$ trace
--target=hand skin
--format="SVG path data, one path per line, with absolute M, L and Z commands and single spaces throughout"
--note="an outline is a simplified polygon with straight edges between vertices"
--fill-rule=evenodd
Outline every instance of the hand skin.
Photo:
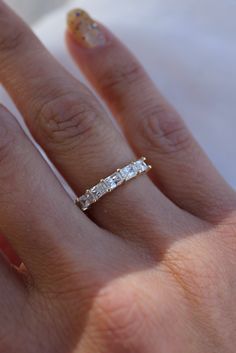
M 34 138 L 41 146 L 78 196 L 103 177 L 140 156 L 145 155 L 154 168 L 150 174 L 136 179 L 103 198 L 86 215 L 78 209 L 14 118 L 4 107 L 0 106 L 0 231 L 22 262 L 20 267 L 13 266 L 3 254 L 0 258 L 0 353 L 174 353 L 234 353 L 236 344 L 236 211 L 236 194 L 215 170 L 174 109 L 166 102 L 138 62 L 118 40 L 100 24 L 96 24 L 81 10 L 70 12 L 68 19 L 67 44 L 74 59 L 113 114 L 112 120 L 90 91 L 67 72 L 51 56 L 29 29 L 4 3 L 0 0 L 0 80 L 14 100 Z M 124 134 L 111 121 L 116 118 Z

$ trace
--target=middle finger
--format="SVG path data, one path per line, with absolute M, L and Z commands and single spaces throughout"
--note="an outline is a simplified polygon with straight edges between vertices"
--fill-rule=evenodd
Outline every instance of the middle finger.
M 22 113 L 32 133 L 77 194 L 83 194 L 86 189 L 94 185 L 102 178 L 110 174 L 116 169 L 136 159 L 126 141 L 97 101 L 88 90 L 68 73 L 56 62 L 28 28 L 7 6 L 0 2 L 0 78 Z M 112 231 L 120 232 L 127 230 L 135 233 L 139 232 L 140 226 L 138 219 L 146 213 L 147 224 L 154 223 L 157 209 L 159 226 L 166 224 L 166 214 L 171 214 L 176 208 L 164 195 L 159 192 L 146 176 L 135 180 L 129 185 L 103 199 L 99 205 L 93 208 L 93 216 L 100 225 Z M 132 206 L 132 214 L 128 213 Z M 147 214 L 147 209 L 152 210 Z

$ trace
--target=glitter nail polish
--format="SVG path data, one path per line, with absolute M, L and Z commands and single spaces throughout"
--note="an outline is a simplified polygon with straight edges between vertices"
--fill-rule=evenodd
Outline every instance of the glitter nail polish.
M 105 35 L 98 24 L 83 10 L 79 9 L 74 9 L 68 13 L 67 20 L 68 28 L 80 46 L 87 48 L 92 48 L 104 46 L 107 44 L 107 39 Z

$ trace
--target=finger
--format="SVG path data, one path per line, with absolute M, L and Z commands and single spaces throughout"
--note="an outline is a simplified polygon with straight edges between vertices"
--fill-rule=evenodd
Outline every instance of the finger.
M 95 285 L 104 278 L 104 273 L 108 276 L 113 271 L 120 271 L 120 259 L 122 258 L 123 264 L 131 266 L 139 260 L 140 252 L 136 253 L 136 247 L 130 246 L 120 238 L 102 230 L 86 217 L 74 204 L 39 153 L 24 133 L 12 115 L 0 105 L 0 231 L 6 238 L 15 252 L 22 260 L 30 276 L 30 284 L 35 294 L 61 293 L 63 286 L 78 283 L 78 290 L 83 289 L 83 296 L 87 289 Z
M 0 3 L 0 76 L 3 83 L 23 114 L 30 129 L 36 139 L 45 150 L 49 157 L 78 195 L 83 194 L 86 189 L 98 183 L 100 179 L 107 176 L 136 158 L 124 138 L 97 101 L 88 90 L 68 74 L 50 55 L 21 20 L 14 15 L 6 6 Z M 112 193 L 92 208 L 92 216 L 98 224 L 112 231 L 125 232 L 129 229 L 136 235 L 141 231 L 137 221 L 147 208 L 154 210 L 170 203 L 154 186 L 147 177 L 140 178 Z M 157 217 L 153 211 L 146 216 L 152 220 Z M 127 214 L 132 206 L 136 206 L 128 218 Z M 165 223 L 160 216 L 160 223 Z
M 53 283 L 60 273 L 60 268 L 65 269 L 67 261 L 73 263 L 73 258 L 76 257 L 77 265 L 84 269 L 85 264 L 89 262 L 89 258 L 94 256 L 91 244 L 100 242 L 97 228 L 74 204 L 39 153 L 26 136 L 12 115 L 2 107 L 0 107 L 0 182 L 1 186 L 0 195 L 0 232 L 6 237 L 13 249 L 22 260 L 33 278 L 40 284 L 45 283 Z
M 122 260 L 122 269 L 132 270 L 140 265 L 140 255 L 146 254 L 146 249 L 138 251 L 136 247 L 120 238 L 102 230 L 91 221 L 76 207 L 39 153 L 26 136 L 14 118 L 7 110 L 0 105 L 0 232 L 5 235 L 14 250 L 22 260 L 30 276 L 30 293 L 38 295 L 51 294 L 56 295 L 64 292 L 71 296 L 71 289 L 78 283 L 78 291 L 86 301 L 89 297 L 86 293 L 90 292 L 106 281 L 121 275 L 121 258 Z M 1 285 L 1 263 L 0 265 L 0 287 Z
M 121 238 L 102 230 L 80 211 L 74 204 L 39 153 L 26 136 L 12 115 L 6 110 L 0 106 L 0 216 L 0 231 L 6 238 L 15 252 L 22 260 L 30 277 L 30 286 L 35 294 L 62 293 L 64 284 L 70 293 L 70 284 L 78 283 L 78 290 L 83 288 L 81 295 L 83 295 L 106 279 L 111 278 L 111 273 L 120 275 L 120 260 L 124 267 L 139 264 L 141 251 Z
M 72 55 L 94 87 L 106 102 L 111 110 L 118 119 L 136 153 L 147 155 L 154 167 L 153 174 L 157 184 L 169 198 L 182 208 L 196 215 L 209 220 L 216 219 L 216 215 L 222 215 L 222 210 L 228 211 L 235 206 L 235 197 L 231 189 L 217 172 L 194 139 L 177 113 L 166 101 L 157 90 L 145 71 L 128 50 L 110 33 L 102 25 L 97 26 L 98 38 L 109 37 L 109 44 L 105 45 L 100 39 L 95 47 L 95 40 L 92 36 L 90 28 L 93 21 L 86 14 L 82 17 L 76 17 L 76 12 L 71 12 L 69 16 L 70 24 L 67 40 Z M 91 45 L 88 45 L 86 38 L 90 39 Z

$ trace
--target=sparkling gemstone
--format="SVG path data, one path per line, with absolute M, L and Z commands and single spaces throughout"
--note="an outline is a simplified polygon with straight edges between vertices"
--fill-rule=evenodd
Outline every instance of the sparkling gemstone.
M 100 199 L 107 191 L 107 190 L 106 186 L 104 182 L 101 182 L 95 186 L 90 190 L 95 199 L 96 200 Z
M 136 176 L 138 172 L 135 166 L 135 164 L 131 164 L 121 169 L 120 172 L 122 176 L 126 181 L 131 179 L 135 177 Z
M 118 172 L 115 173 L 105 179 L 104 181 L 106 184 L 109 190 L 113 190 L 118 186 L 122 184 L 123 180 L 121 174 Z
M 92 29 L 97 29 L 98 27 L 97 23 L 92 23 L 91 26 Z
M 135 162 L 135 166 L 137 169 L 139 173 L 142 173 L 148 170 L 148 166 L 144 160 L 142 159 L 139 160 Z
M 86 192 L 85 194 L 78 199 L 78 202 L 80 206 L 83 211 L 87 210 L 91 204 L 95 202 L 93 195 L 89 192 Z

